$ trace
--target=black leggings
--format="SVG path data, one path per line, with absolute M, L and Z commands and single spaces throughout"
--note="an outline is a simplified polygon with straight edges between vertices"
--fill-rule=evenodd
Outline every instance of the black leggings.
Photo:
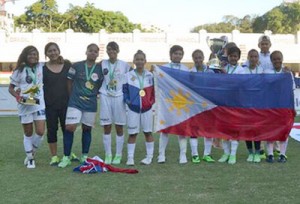
M 58 122 L 60 123 L 61 129 L 63 133 L 65 129 L 65 125 L 66 113 L 67 107 L 66 107 L 62 109 L 56 109 L 52 107 L 47 107 L 46 110 L 46 114 L 47 132 L 47 139 L 48 143 L 55 143 L 57 142 L 57 138 Z
M 259 151 L 260 149 L 260 145 L 261 141 L 254 141 L 254 143 L 255 151 Z M 246 145 L 248 150 L 251 149 L 253 149 L 253 141 L 246 141 Z

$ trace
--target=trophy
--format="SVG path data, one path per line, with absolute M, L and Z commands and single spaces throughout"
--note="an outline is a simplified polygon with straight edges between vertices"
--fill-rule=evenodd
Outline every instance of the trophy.
M 33 105 L 40 104 L 40 100 L 34 96 L 40 91 L 40 86 L 38 85 L 33 85 L 33 86 L 26 90 L 21 93 L 25 94 L 29 94 L 29 96 L 28 97 L 24 97 L 24 95 L 21 99 L 21 102 L 19 102 L 25 105 Z
M 212 53 L 211 54 L 208 64 L 209 68 L 214 69 L 219 69 L 221 68 L 219 58 L 218 60 L 218 55 L 227 43 L 227 37 L 225 36 L 220 37 L 222 38 L 216 38 L 210 39 L 208 36 L 207 41 L 207 43 Z

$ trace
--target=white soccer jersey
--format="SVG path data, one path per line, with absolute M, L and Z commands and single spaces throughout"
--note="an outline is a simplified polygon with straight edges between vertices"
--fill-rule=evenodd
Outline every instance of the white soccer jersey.
M 239 65 L 234 65 L 234 66 L 229 64 L 225 66 L 225 70 L 227 74 L 243 74 L 244 72 L 244 68 Z
M 184 71 L 189 71 L 190 73 L 190 69 L 186 66 L 184 64 L 178 63 L 170 63 L 166 64 L 162 65 L 162 66 L 171 68 Z
M 102 72 L 104 76 L 104 80 L 101 87 L 99 91 L 102 94 L 112 96 L 119 96 L 123 95 L 122 89 L 123 85 L 125 82 L 125 74 L 130 70 L 130 66 L 128 63 L 121 60 L 117 60 L 114 64 L 111 64 L 109 60 L 103 60 L 101 66 L 102 64 Z
M 210 69 L 206 66 L 204 66 L 204 70 L 200 73 L 213 73 L 215 72 L 211 69 Z M 198 69 L 194 66 L 194 68 L 193 66 L 190 70 L 190 72 L 200 72 L 196 70 Z
M 43 86 L 43 67 L 44 63 L 39 63 L 36 67 L 36 84 L 40 84 L 40 88 L 38 93 L 36 93 L 34 97 L 38 98 L 40 104 L 32 105 L 26 105 L 18 103 L 18 112 L 20 116 L 23 115 L 30 114 L 45 109 L 44 94 L 42 84 Z M 24 97 L 28 97 L 30 95 L 28 94 L 23 94 L 24 91 L 28 89 L 34 85 L 33 80 L 28 80 L 28 70 L 27 72 L 25 67 L 21 73 L 19 70 L 15 70 L 10 78 L 10 83 L 21 89 L 21 91 L 20 96 Z
M 243 68 L 243 74 L 262 74 L 264 72 L 263 68 L 259 65 L 254 69 L 250 69 L 248 66 L 244 67 Z
M 264 70 L 273 69 L 273 67 L 270 57 L 270 53 L 261 53 L 260 51 L 259 55 L 259 59 L 260 65 L 263 69 Z

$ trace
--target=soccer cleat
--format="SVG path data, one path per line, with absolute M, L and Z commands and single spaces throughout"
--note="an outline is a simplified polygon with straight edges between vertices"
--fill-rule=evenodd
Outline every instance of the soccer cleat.
M 126 165 L 130 166 L 134 166 L 134 159 L 132 157 L 128 157 L 128 159 L 126 163 Z
M 200 163 L 201 161 L 199 156 L 197 155 L 193 156 L 192 157 L 192 163 Z
M 72 163 L 71 162 L 71 161 L 69 157 L 68 156 L 64 156 L 61 161 L 58 165 L 58 167 L 63 168 L 64 168 Z
M 78 161 L 76 162 L 80 161 L 79 158 L 74 154 L 76 153 L 71 153 L 70 157 L 70 161 Z
M 141 159 L 141 164 L 148 165 L 150 165 L 152 162 L 152 157 L 148 157 L 144 158 L 142 161 Z
M 26 156 L 24 160 L 24 165 L 27 166 L 28 162 L 28 157 Z
M 249 162 L 253 162 L 254 160 L 254 155 L 253 154 L 249 154 L 247 160 L 245 161 Z
M 229 157 L 229 155 L 225 154 L 224 153 L 218 161 L 219 162 L 223 163 L 228 161 Z
M 112 156 L 111 155 L 109 156 L 105 156 L 105 164 L 111 164 L 112 162 Z
M 264 150 L 260 150 L 260 157 L 261 161 L 262 159 L 266 159 L 266 155 Z
M 83 164 L 86 160 L 88 157 L 86 154 L 83 154 L 80 159 L 80 163 Z
M 273 153 L 274 153 L 274 157 L 279 157 L 281 155 L 279 150 L 274 150 Z
M 228 164 L 235 164 L 236 162 L 236 156 L 234 155 L 230 155 L 228 160 Z
M 261 161 L 261 159 L 259 154 L 254 154 L 253 162 L 256 163 L 262 162 Z
M 122 156 L 115 156 L 112 162 L 112 164 L 120 164 L 122 159 Z
M 280 163 L 286 163 L 287 161 L 287 157 L 285 155 L 281 154 L 278 159 L 277 161 Z
M 50 164 L 51 166 L 55 166 L 59 164 L 60 160 L 58 156 L 53 156 L 51 159 Z
M 166 162 L 166 159 L 164 155 L 159 155 L 158 158 L 157 162 L 161 164 Z
M 203 157 L 203 161 L 210 163 L 214 163 L 215 161 L 210 155 L 206 155 Z
M 275 162 L 274 161 L 274 156 L 272 155 L 268 155 L 266 159 L 266 162 L 271 163 Z
M 29 159 L 31 160 L 28 160 L 27 164 L 27 168 L 30 169 L 32 169 L 36 167 L 35 164 L 35 163 L 34 159 Z
M 187 158 L 185 154 L 181 154 L 179 158 L 179 164 L 186 164 L 188 162 L 187 159 Z

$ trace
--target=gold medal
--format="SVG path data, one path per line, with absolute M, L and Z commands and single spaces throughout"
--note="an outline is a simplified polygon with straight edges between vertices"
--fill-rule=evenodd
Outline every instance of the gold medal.
M 142 88 L 139 92 L 139 94 L 142 98 L 143 97 L 147 94 L 146 93 Z
M 90 81 L 88 81 L 85 83 L 85 87 L 92 90 L 94 86 L 92 85 Z

